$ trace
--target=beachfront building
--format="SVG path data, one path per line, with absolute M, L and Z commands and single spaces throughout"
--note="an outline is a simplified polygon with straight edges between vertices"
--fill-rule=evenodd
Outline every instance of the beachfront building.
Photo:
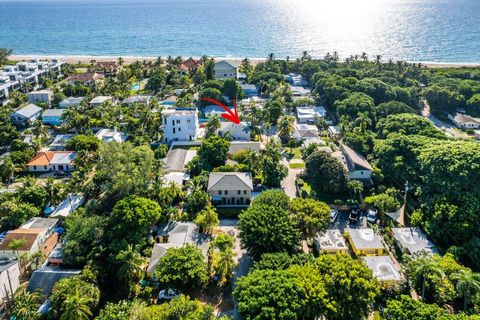
M 252 176 L 250 172 L 210 172 L 207 191 L 212 197 L 213 203 L 219 206 L 249 206 L 252 198 L 253 184 Z
M 321 254 L 336 254 L 338 253 L 343 254 L 347 254 L 347 245 L 345 240 L 343 236 L 340 231 L 341 230 L 335 229 L 328 229 L 322 234 L 318 234 L 314 239 L 314 244 L 317 251 Z
M 251 127 L 249 123 L 247 122 L 241 122 L 237 124 L 236 124 L 232 122 L 221 122 L 221 125 L 219 131 L 218 129 L 218 134 L 223 137 L 229 137 L 234 140 L 242 140 L 246 141 L 250 140 L 251 132 Z
M 300 106 L 296 108 L 297 123 L 315 124 L 318 118 L 322 118 L 326 116 L 326 111 L 324 107 L 320 106 Z
M 238 78 L 238 71 L 240 64 L 240 63 L 234 61 L 220 60 L 222 61 L 215 62 L 214 71 L 215 79 L 220 80 L 227 79 L 231 78 L 236 79 Z
M 104 80 L 105 76 L 102 74 L 95 72 L 85 72 L 87 73 L 75 74 L 69 77 L 67 81 L 69 85 L 73 85 L 80 84 L 87 86 L 92 86 Z
M 199 128 L 198 114 L 197 110 L 180 110 L 171 109 L 162 111 L 163 121 L 163 125 L 164 141 L 168 143 L 175 141 L 192 141 L 197 139 Z
M 249 97 L 254 97 L 258 95 L 258 87 L 254 84 L 241 83 L 240 85 L 245 96 L 251 98 Z
M 28 102 L 34 104 L 43 104 L 50 105 L 53 96 L 53 92 L 49 90 L 36 90 L 38 91 L 33 91 L 29 93 L 28 92 L 27 98 L 28 96 Z
M 349 178 L 353 180 L 357 180 L 368 184 L 371 180 L 371 176 L 373 172 L 373 169 L 367 160 L 359 153 L 352 149 L 346 145 L 341 145 L 341 151 L 332 152 L 332 156 L 334 157 L 343 164 L 349 175 Z
M 26 170 L 29 172 L 41 172 L 64 171 L 71 171 L 75 169 L 74 160 L 76 157 L 76 153 L 72 151 L 44 151 L 36 154 L 26 165 Z
M 64 109 L 77 106 L 83 101 L 84 97 L 68 97 L 60 102 L 59 104 L 59 108 Z
M 10 119 L 13 124 L 18 125 L 25 126 L 32 125 L 40 116 L 42 112 L 42 108 L 39 107 L 33 104 L 30 104 L 10 114 Z
M 362 256 L 383 255 L 384 251 L 384 247 L 381 240 L 381 237 L 375 233 L 373 229 L 368 228 L 362 229 L 356 229 L 348 228 L 346 232 L 348 236 L 348 240 L 356 256 Z
M 14 65 L 5 66 L 0 72 L 0 103 L 4 103 L 13 91 L 21 89 L 25 92 L 28 90 L 37 90 L 41 79 L 53 73 L 58 76 L 62 76 L 61 71 L 66 62 L 64 61 L 53 59 L 48 61 L 44 61 L 37 59 L 30 59 L 32 60 L 19 62 Z
M 63 114 L 64 114 L 66 110 L 64 109 L 47 109 L 43 112 L 42 116 L 42 120 L 43 124 L 48 125 L 54 126 L 58 126 L 62 125 L 64 121 L 63 118 Z
M 182 62 L 180 66 L 180 71 L 182 75 L 185 75 L 196 70 L 201 64 L 201 62 L 190 57 L 190 58 Z
M 116 61 L 101 61 L 96 63 L 95 68 L 96 71 L 106 76 L 113 76 L 117 74 L 121 69 L 121 65 Z

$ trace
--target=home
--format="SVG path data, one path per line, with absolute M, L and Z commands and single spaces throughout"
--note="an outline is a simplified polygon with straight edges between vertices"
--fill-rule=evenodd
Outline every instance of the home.
M 220 206 L 249 206 L 252 197 L 253 185 L 252 176 L 250 172 L 210 172 L 207 191 L 212 197 L 213 203 Z
M 183 172 L 170 172 L 163 175 L 163 181 L 165 185 L 170 185 L 168 184 L 174 183 L 178 185 L 179 186 L 183 186 L 190 178 L 190 174 Z
M 367 160 L 359 153 L 352 149 L 346 145 L 341 145 L 341 151 L 332 152 L 332 156 L 334 157 L 343 164 L 349 175 L 349 178 L 353 180 L 357 180 L 361 181 L 365 183 L 369 183 L 373 172 L 373 169 Z
M 51 151 L 60 151 L 65 150 L 67 142 L 71 140 L 77 134 L 57 134 L 59 135 L 55 135 L 53 141 L 49 144 L 48 149 Z
M 234 78 L 234 79 L 238 78 L 238 71 L 240 64 L 240 63 L 236 61 L 232 61 L 220 60 L 222 61 L 215 62 L 214 71 L 215 78 L 218 80 L 226 79 L 230 78 Z
M 340 231 L 341 230 L 335 229 L 328 229 L 322 234 L 318 234 L 314 239 L 314 244 L 317 251 L 321 254 L 337 254 L 335 253 L 346 254 L 347 252 L 347 245 L 343 236 Z
M 182 62 L 181 66 L 180 64 L 181 73 L 183 74 L 187 74 L 196 70 L 201 63 L 201 62 L 194 59 L 190 57 L 190 58 Z
M 76 153 L 71 151 L 46 151 L 44 152 L 39 152 L 26 164 L 26 168 L 28 172 L 41 172 L 64 171 L 71 171 L 75 169 L 74 160 L 76 157 Z
M 138 95 L 136 96 L 128 97 L 123 100 L 122 103 L 122 104 L 126 105 L 139 104 L 149 104 L 153 97 L 154 96 L 144 95 Z
M 63 244 L 59 243 L 57 245 L 51 252 L 47 258 L 47 264 L 50 266 L 59 266 L 63 264 L 63 254 L 62 245 Z
M 400 267 L 396 264 L 394 262 L 389 256 L 368 256 L 362 258 L 367 266 L 372 272 L 374 276 L 377 280 L 381 282 L 390 281 L 396 282 L 401 280 L 402 278 L 400 271 Z
M 243 151 L 250 150 L 254 151 L 258 153 L 262 150 L 264 146 L 259 142 L 253 141 L 231 141 L 230 143 L 230 147 L 228 153 L 228 155 L 233 155 L 239 152 Z
M 110 129 L 100 129 L 95 135 L 98 139 L 104 142 L 115 142 L 122 143 L 126 141 L 128 137 L 128 135 L 127 134 L 120 131 L 119 130 L 118 132 L 116 128 L 112 130 Z
M 303 97 L 310 96 L 311 92 L 311 90 L 307 88 L 305 88 L 301 86 L 297 86 L 289 85 L 289 87 L 291 91 L 293 96 L 299 97 Z
M 300 141 L 312 139 L 319 139 L 319 132 L 317 126 L 313 125 L 306 124 L 300 123 L 302 124 L 297 124 L 296 128 L 292 134 L 292 138 L 297 139 L 295 140 Z
M 46 266 L 33 272 L 28 284 L 28 291 L 31 292 L 38 290 L 44 295 L 48 296 L 51 292 L 53 287 L 59 280 L 81 274 L 81 269 L 67 269 L 56 267 Z
M 68 97 L 60 102 L 59 104 L 59 108 L 64 109 L 80 105 L 81 102 L 83 101 L 84 97 Z
M 62 201 L 58 206 L 56 206 L 54 210 L 50 215 L 51 218 L 64 218 L 71 214 L 74 211 L 80 206 L 82 205 L 84 201 L 84 197 L 82 195 L 78 194 L 68 194 L 67 198 Z
M 113 102 L 113 98 L 110 96 L 98 96 L 94 98 L 89 102 L 89 103 L 91 107 L 96 107 L 101 105 L 105 103 L 111 103 Z
M 448 114 L 448 118 L 459 128 L 464 129 L 476 129 L 480 128 L 480 118 L 476 118 L 468 115 L 464 113 L 457 112 L 455 115 Z
M 285 80 L 289 82 L 294 86 L 305 86 L 307 85 L 307 81 L 305 80 L 301 74 L 290 73 L 284 77 Z
M 19 263 L 16 259 L 7 257 L 0 257 L 0 301 L 6 301 L 7 298 L 12 297 L 20 285 L 20 268 Z
M 406 228 L 392 228 L 393 236 L 398 246 L 404 253 L 412 255 L 424 254 L 431 255 L 438 252 L 435 246 L 419 228 L 415 227 L 408 227 Z
M 197 150 L 192 149 L 188 150 L 181 148 L 171 148 L 168 152 L 164 161 L 165 165 L 164 170 L 165 173 L 174 172 L 183 172 L 186 164 L 192 160 L 197 154 Z
M 198 131 L 199 129 L 198 114 L 197 110 L 173 110 L 163 110 L 162 114 L 163 118 L 163 125 L 164 141 L 168 143 L 175 141 L 192 141 L 197 139 Z
M 296 107 L 297 122 L 300 123 L 316 124 L 318 118 L 322 118 L 326 116 L 326 111 L 324 107 L 320 106 L 304 106 L 300 107 Z
M 102 81 L 105 77 L 104 75 L 99 73 L 93 72 L 85 72 L 87 73 L 75 74 L 69 77 L 67 81 L 69 85 L 73 85 L 80 84 L 87 86 L 92 86 Z
M 226 112 L 223 108 L 217 105 L 208 105 L 204 107 L 203 107 L 202 111 L 205 117 L 206 118 L 210 118 L 214 116 L 221 118 L 221 115 Z
M 328 133 L 330 137 L 331 138 L 335 140 L 340 138 L 341 132 L 340 127 L 331 125 L 332 126 L 328 126 Z
M 33 104 L 30 104 L 10 114 L 10 119 L 14 124 L 19 125 L 31 125 L 40 117 L 42 110 L 43 109 Z
M 52 219 L 36 217 L 24 223 L 17 229 L 9 231 L 4 239 L 0 244 L 0 254 L 10 257 L 15 257 L 19 254 L 25 253 L 32 254 L 39 251 L 46 257 L 56 245 L 58 241 L 58 234 L 54 232 L 55 228 L 58 223 L 58 219 Z M 12 242 L 18 242 L 22 245 L 18 248 L 12 248 Z
M 240 85 L 242 89 L 245 96 L 249 97 L 253 97 L 258 95 L 258 87 L 254 84 L 241 83 Z
M 47 125 L 58 126 L 62 125 L 64 121 L 63 118 L 63 114 L 64 114 L 66 110 L 64 109 L 47 109 L 43 112 L 42 116 L 42 120 L 43 124 Z
M 48 105 L 50 105 L 53 94 L 53 92 L 49 90 L 37 90 L 39 91 L 35 91 L 28 93 L 28 102 L 33 104 L 38 103 L 44 103 Z
M 250 140 L 251 132 L 251 127 L 249 123 L 247 122 L 241 122 L 237 124 L 236 124 L 232 122 L 221 122 L 220 127 L 219 131 L 218 129 L 218 134 L 223 137 L 230 137 L 234 140 L 243 140 L 247 141 Z
M 186 244 L 194 244 L 201 250 L 205 258 L 207 257 L 207 253 L 209 246 L 209 238 L 205 235 L 199 233 L 198 226 L 191 222 L 169 222 L 162 225 L 156 232 L 155 240 L 156 242 L 153 247 L 149 264 L 147 268 L 147 274 L 152 275 L 160 259 L 164 256 L 168 249 L 173 248 L 178 248 L 182 247 Z
M 364 229 L 356 229 L 348 228 L 346 232 L 348 237 L 349 242 L 354 252 L 357 256 L 363 255 L 367 256 L 378 255 L 383 255 L 384 251 L 384 247 L 381 240 L 381 237 L 375 233 L 373 229 L 368 228 Z
M 115 75 L 120 71 L 121 67 L 121 65 L 116 61 L 100 61 L 102 62 L 97 62 L 95 66 L 96 71 L 97 71 L 107 76 L 111 76 Z

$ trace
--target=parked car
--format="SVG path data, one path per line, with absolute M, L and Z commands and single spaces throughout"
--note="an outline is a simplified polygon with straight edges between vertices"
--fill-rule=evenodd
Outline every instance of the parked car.
M 339 215 L 339 214 L 338 210 L 334 209 L 331 209 L 331 221 L 332 223 L 336 221 Z
M 68 172 L 64 171 L 57 171 L 54 173 L 54 177 L 58 178 L 63 177 L 64 177 L 68 176 Z
M 178 290 L 174 289 L 163 289 L 162 291 L 161 289 L 158 295 L 157 303 L 166 302 L 164 301 L 169 301 L 180 296 L 181 294 L 182 293 Z
M 368 222 L 374 224 L 372 223 L 376 223 L 377 219 L 377 211 L 372 209 L 369 209 L 367 213 L 367 220 Z
M 357 206 L 353 206 L 355 207 L 352 207 L 349 217 L 349 223 L 354 224 L 358 223 L 360 216 L 361 212 L 359 207 Z

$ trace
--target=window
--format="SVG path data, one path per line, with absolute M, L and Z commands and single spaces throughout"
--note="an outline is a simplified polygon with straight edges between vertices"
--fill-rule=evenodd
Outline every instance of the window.
M 36 166 L 35 165 L 33 166 L 34 170 L 36 170 Z
M 219 195 L 222 195 L 222 191 L 220 189 L 218 192 Z
M 178 128 L 178 132 L 181 132 L 181 128 Z
M 189 119 L 187 119 L 187 123 L 191 123 L 191 120 Z
M 224 193 L 226 195 L 228 195 L 228 190 L 225 190 Z
M 238 190 L 237 193 L 239 195 L 241 195 L 241 190 Z
M 179 124 L 180 124 L 180 120 L 176 120 L 176 123 Z
M 247 194 L 247 190 L 244 190 L 243 193 L 245 196 Z
M 176 132 L 174 127 L 173 130 L 173 134 L 177 133 Z
M 172 120 L 172 126 L 175 125 L 175 122 L 176 121 Z
M 46 164 L 44 167 L 45 171 L 47 168 Z

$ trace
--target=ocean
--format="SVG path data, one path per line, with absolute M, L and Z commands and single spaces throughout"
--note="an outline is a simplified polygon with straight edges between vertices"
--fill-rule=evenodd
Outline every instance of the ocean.
M 384 59 L 432 62 L 480 62 L 480 0 L 238 0 L 36 0 L 0 0 L 0 47 L 12 48 L 17 55 L 65 55 L 184 56 L 244 57 L 261 58 L 273 53 L 280 58 L 300 56 L 304 50 L 314 57 L 321 57 L 327 52 L 337 51 L 341 57 L 367 52 L 371 57 L 378 54 Z

